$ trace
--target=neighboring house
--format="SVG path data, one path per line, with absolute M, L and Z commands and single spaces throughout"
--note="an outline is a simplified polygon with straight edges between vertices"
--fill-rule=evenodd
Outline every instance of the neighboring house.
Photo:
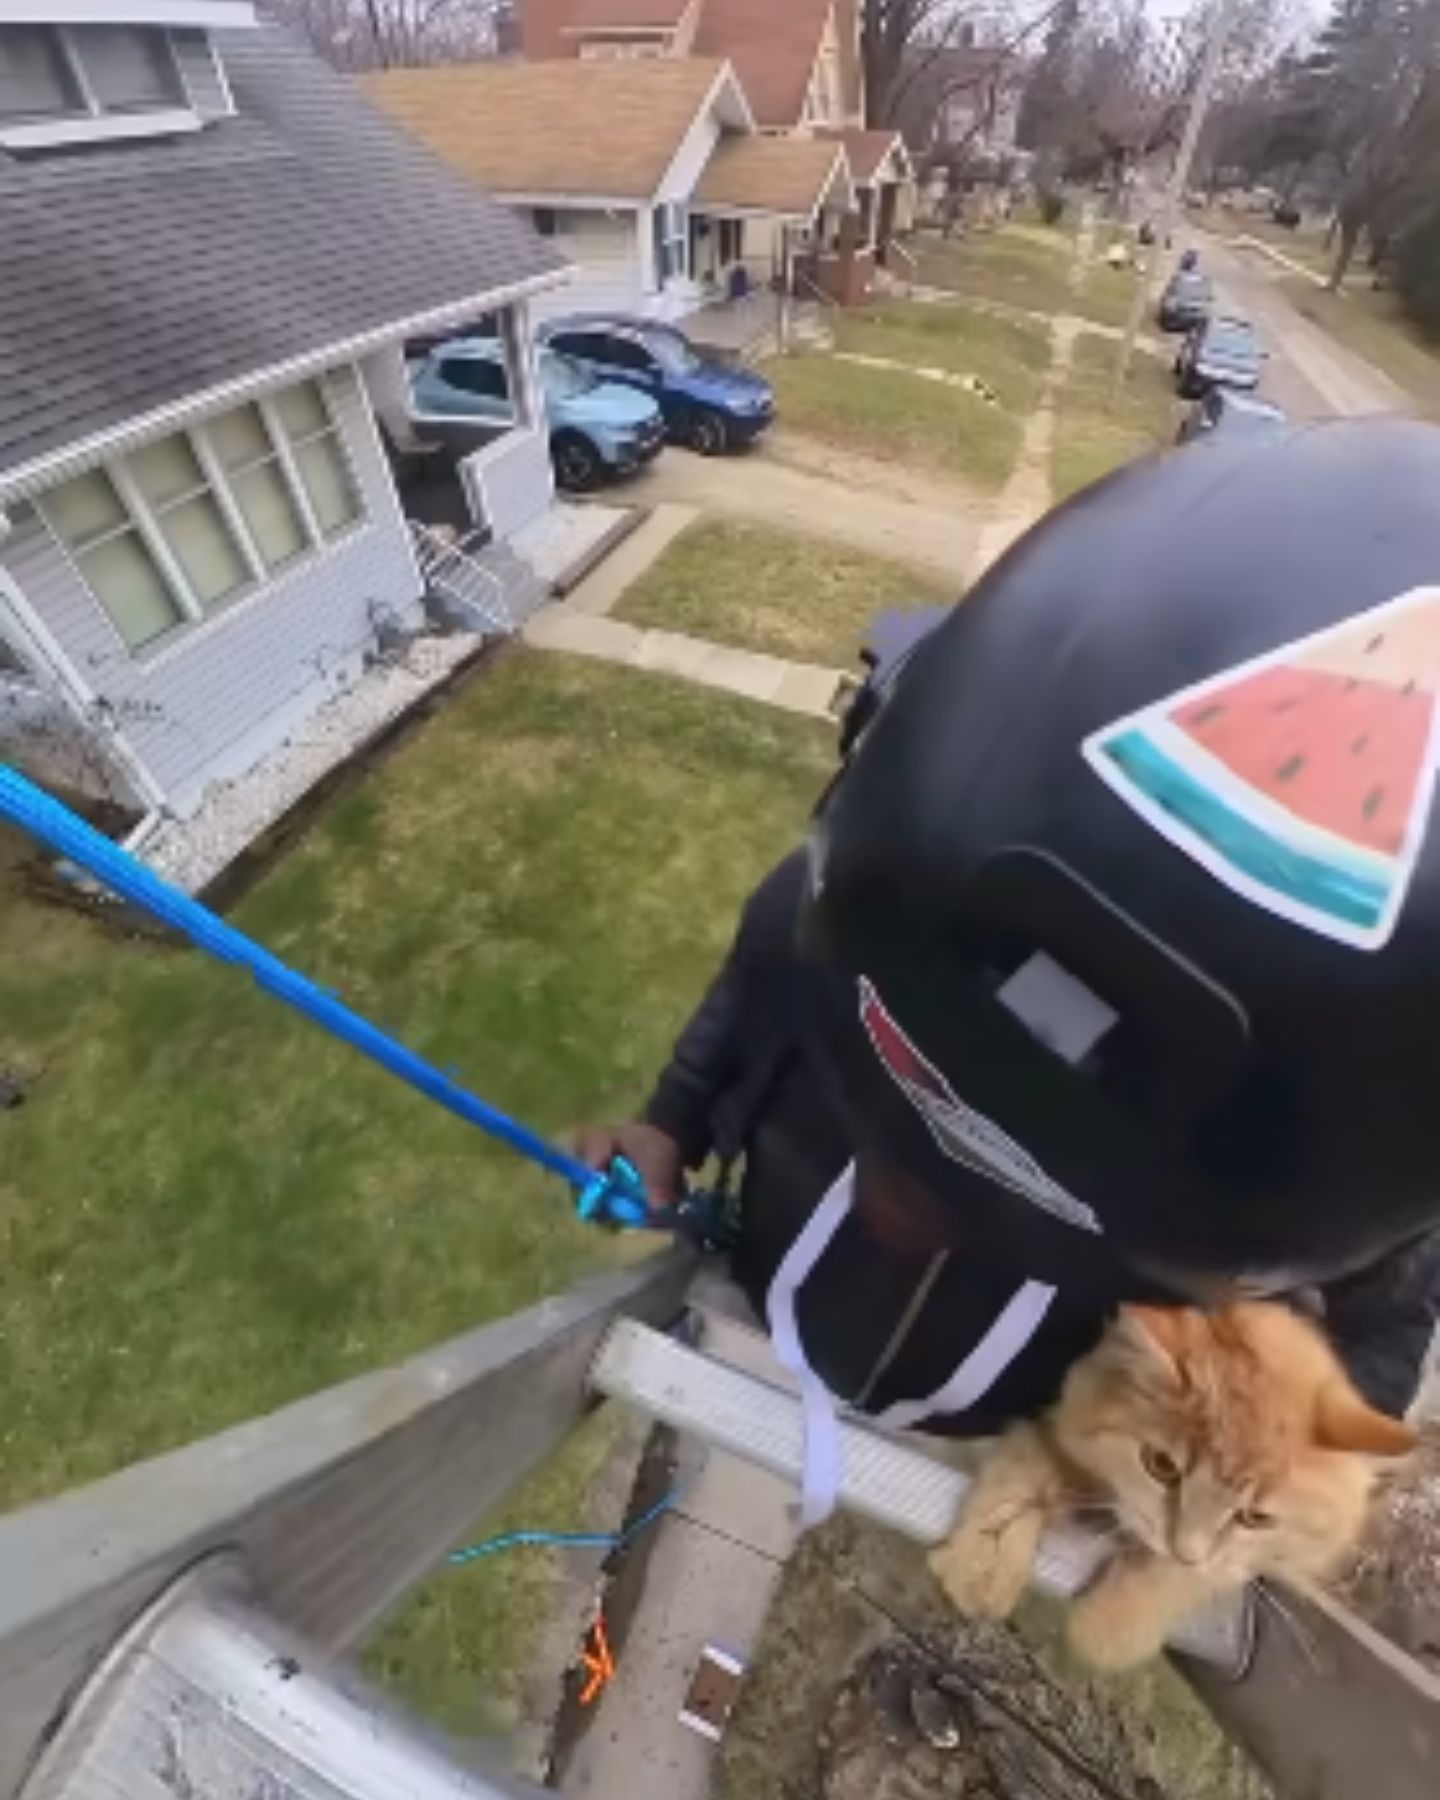
M 898 133 L 865 131 L 858 0 L 651 0 L 520 0 L 521 48 L 530 62 L 719 58 L 735 69 L 759 132 L 787 140 L 825 137 L 843 144 L 856 188 L 859 216 L 839 234 L 818 226 L 797 249 L 804 289 L 812 282 L 833 298 L 850 304 L 869 294 L 876 264 L 885 262 L 895 237 L 913 223 L 916 192 L 913 166 Z M 751 258 L 763 261 L 764 229 L 750 232 Z
M 861 295 L 868 290 L 875 263 L 885 266 L 897 238 L 910 230 L 914 223 L 917 188 L 914 164 L 899 131 L 852 128 L 818 133 L 822 137 L 832 137 L 843 144 L 855 186 L 858 210 L 855 224 L 856 264 L 852 277 Z
M 375 113 L 344 82 L 235 0 L 0 0 L 0 734 L 54 774 L 139 807 L 190 813 L 213 781 L 249 771 L 359 670 L 382 637 L 420 625 L 422 581 L 376 420 L 405 433 L 404 339 L 486 313 L 496 320 L 521 400 L 517 421 L 466 466 L 478 526 L 500 545 L 552 504 L 550 463 L 536 405 L 527 306 L 562 276 L 558 257 L 520 220 L 453 175 Z
M 859 126 L 864 121 L 857 0 L 520 0 L 520 45 L 526 60 L 705 57 L 731 62 L 739 76 L 761 131 L 789 132 L 817 126 Z
M 837 240 L 842 216 L 856 204 L 842 144 L 759 138 L 744 93 L 729 64 L 696 58 L 607 57 L 530 63 L 492 62 L 390 71 L 367 78 L 370 96 L 444 160 L 520 212 L 576 266 L 573 282 L 542 301 L 544 311 L 624 311 L 673 320 L 777 276 L 796 244 Z

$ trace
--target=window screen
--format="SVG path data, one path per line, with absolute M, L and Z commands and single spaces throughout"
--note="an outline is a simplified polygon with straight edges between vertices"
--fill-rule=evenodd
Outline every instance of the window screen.
M 54 29 L 36 25 L 0 25 L 0 122 L 18 122 L 85 111 L 72 80 Z
M 73 480 L 46 498 L 42 507 L 52 528 L 70 550 L 85 581 L 130 647 L 140 649 L 176 626 L 184 616 L 107 474 L 97 471 Z
M 289 440 L 290 447 L 319 529 L 328 538 L 337 535 L 361 516 L 362 509 L 338 430 L 317 382 L 308 381 L 278 396 L 275 411 Z
M 120 26 L 91 25 L 71 28 L 70 39 L 97 107 L 101 113 L 138 111 L 179 105 L 184 102 L 177 69 L 163 31 Z

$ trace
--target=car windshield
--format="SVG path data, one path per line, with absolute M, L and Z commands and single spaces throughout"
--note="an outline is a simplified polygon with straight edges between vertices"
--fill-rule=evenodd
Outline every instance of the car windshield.
M 684 336 L 678 332 L 667 330 L 652 330 L 646 334 L 646 347 L 650 349 L 667 373 L 677 375 L 692 374 L 702 367 L 703 361 Z
M 1209 278 L 1197 272 L 1182 271 L 1173 276 L 1171 282 L 1171 289 L 1173 293 L 1184 298 L 1209 300 L 1211 290 Z
M 547 393 L 557 400 L 573 399 L 600 386 L 598 378 L 569 356 L 558 351 L 548 349 L 542 359 L 543 380 Z
M 1256 356 L 1256 346 L 1253 334 L 1246 327 L 1238 325 L 1210 327 L 1203 341 L 1203 351 L 1207 354 L 1238 361 L 1253 361 Z

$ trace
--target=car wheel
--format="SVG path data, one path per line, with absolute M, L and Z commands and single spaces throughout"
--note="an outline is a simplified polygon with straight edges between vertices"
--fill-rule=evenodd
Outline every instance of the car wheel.
M 559 434 L 552 442 L 552 461 L 558 485 L 567 492 L 587 492 L 598 486 L 606 474 L 606 464 L 593 444 L 579 433 L 571 431 Z
M 729 434 L 725 420 L 720 414 L 710 409 L 700 409 L 693 413 L 689 421 L 686 436 L 690 448 L 700 455 L 710 457 L 722 455 L 729 448 Z

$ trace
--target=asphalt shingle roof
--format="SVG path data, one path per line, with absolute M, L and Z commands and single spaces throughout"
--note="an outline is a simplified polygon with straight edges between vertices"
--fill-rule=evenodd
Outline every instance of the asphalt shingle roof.
M 500 194 L 651 199 L 722 72 L 722 63 L 690 58 L 552 61 L 537 63 L 486 62 L 390 71 L 366 79 L 369 95 L 446 162 Z
M 808 222 L 829 193 L 833 184 L 847 174 L 843 146 L 836 140 L 755 136 L 724 138 L 714 152 L 695 190 L 696 205 L 764 212 Z M 847 186 L 843 199 L 847 206 L 853 201 Z
M 0 484 L 23 465 L 199 393 L 385 329 L 388 325 L 539 280 L 563 265 L 555 253 L 522 222 L 373 111 L 356 89 L 274 27 L 216 35 L 239 113 L 190 136 L 23 158 L 0 154 Z

